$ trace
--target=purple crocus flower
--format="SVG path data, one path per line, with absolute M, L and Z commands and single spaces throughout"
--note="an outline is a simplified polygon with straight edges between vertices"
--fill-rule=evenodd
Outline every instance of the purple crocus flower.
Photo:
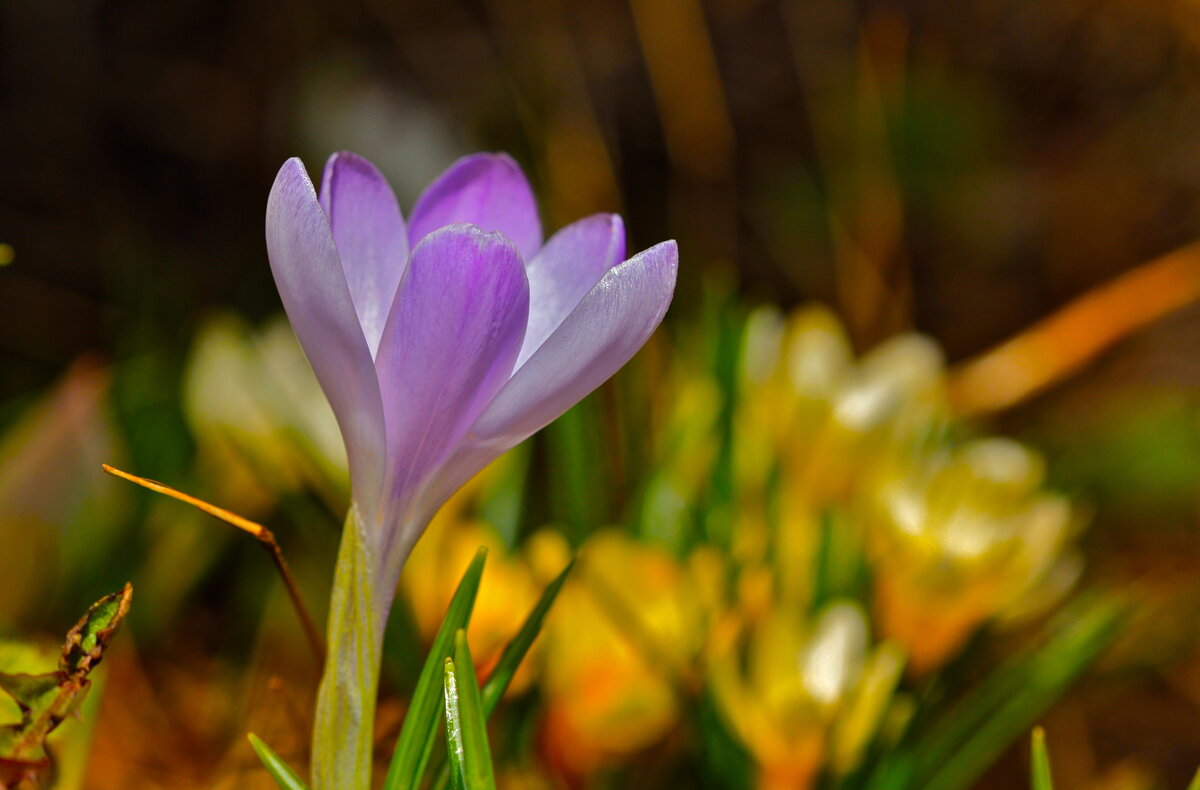
M 423 192 L 406 223 L 390 188 L 373 164 L 353 154 L 337 153 L 328 160 L 318 196 L 301 162 L 293 157 L 282 166 L 268 200 L 266 234 L 271 267 L 289 319 L 336 416 L 347 448 L 354 501 L 366 523 L 377 525 L 379 545 L 387 555 L 406 555 L 425 522 L 448 496 L 488 462 L 542 428 L 616 372 L 641 347 L 661 321 L 672 297 L 677 271 L 677 246 L 669 240 L 626 260 L 622 218 L 614 214 L 593 215 L 563 228 L 544 244 L 533 192 L 517 164 L 504 154 L 475 154 L 458 160 Z
M 298 158 L 284 163 L 267 200 L 266 237 L 272 271 L 289 319 L 337 418 L 349 457 L 353 510 L 359 524 L 363 571 L 373 575 L 374 616 L 385 620 L 401 566 L 428 521 L 447 497 L 490 461 L 540 429 L 601 384 L 630 359 L 660 323 L 671 300 L 676 279 L 677 246 L 665 241 L 625 261 L 624 225 L 617 214 L 594 215 L 567 226 L 544 242 L 531 187 L 514 161 L 503 154 L 475 154 L 457 161 L 427 188 L 405 221 L 390 187 L 372 164 L 354 154 L 340 153 L 329 158 L 318 195 Z M 332 770 L 324 779 L 314 778 L 318 785 L 335 782 Z M 381 640 L 382 620 L 369 638 Z

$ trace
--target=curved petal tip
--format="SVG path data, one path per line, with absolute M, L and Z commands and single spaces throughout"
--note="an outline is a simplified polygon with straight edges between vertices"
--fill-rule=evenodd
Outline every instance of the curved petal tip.
M 477 153 L 460 158 L 431 183 L 413 207 L 409 225 L 410 244 L 414 247 L 428 234 L 444 226 L 457 223 L 471 223 L 490 231 L 500 231 L 513 241 L 525 260 L 530 260 L 542 245 L 542 232 L 535 199 L 531 187 L 517 163 L 505 153 Z

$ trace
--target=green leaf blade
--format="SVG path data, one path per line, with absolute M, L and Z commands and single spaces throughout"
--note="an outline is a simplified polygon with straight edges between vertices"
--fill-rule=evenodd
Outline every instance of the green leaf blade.
M 1119 633 L 1127 619 L 1129 608 L 1122 598 L 1085 596 L 1065 608 L 1049 627 L 1045 641 L 1012 656 L 936 718 L 925 731 L 880 762 L 866 785 L 871 790 L 965 790 L 1013 740 L 1028 731 L 1040 715 L 1087 667 L 1091 666 Z
M 248 737 L 253 748 L 265 767 L 281 790 L 308 790 L 307 786 L 291 768 L 264 742 L 251 732 Z
M 1053 783 L 1048 754 L 1045 742 L 1045 733 L 1041 727 L 1036 727 L 1032 732 L 1031 766 L 1032 775 L 1031 780 L 1033 790 L 1053 790 Z
M 480 582 L 487 551 L 481 548 L 464 574 L 454 595 L 422 669 L 398 740 L 384 785 L 384 790 L 417 790 L 435 742 L 438 720 L 441 714 L 445 671 L 444 662 L 453 652 L 455 634 L 468 625 Z
M 496 710 L 524 658 L 541 630 L 546 615 L 556 599 L 575 563 L 573 558 L 553 581 L 547 586 L 516 635 L 505 647 L 500 658 L 481 691 L 484 711 L 488 717 Z M 450 783 L 451 779 L 447 765 L 443 763 L 432 786 L 432 790 L 444 790 Z
M 484 711 L 481 694 L 474 665 L 464 631 L 460 630 L 456 635 L 453 667 L 457 689 L 458 724 L 461 730 L 462 767 L 465 790 L 496 790 L 487 731 L 487 715 Z
M 494 712 L 533 643 L 540 632 L 547 614 L 557 597 L 574 565 L 573 558 L 553 581 L 546 587 L 537 603 L 513 639 L 506 645 L 498 662 L 482 689 L 482 701 L 487 716 Z
M 466 790 L 465 771 L 465 758 L 461 725 L 460 704 L 457 686 L 457 678 L 453 659 L 447 658 L 444 665 L 444 699 L 449 777 L 455 790 Z

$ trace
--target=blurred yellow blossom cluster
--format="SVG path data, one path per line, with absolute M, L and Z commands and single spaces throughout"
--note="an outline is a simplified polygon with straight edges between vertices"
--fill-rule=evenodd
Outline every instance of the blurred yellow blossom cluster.
M 1041 613 L 1068 592 L 1081 568 L 1070 542 L 1080 523 L 1066 499 L 1045 489 L 1043 459 L 1014 440 L 971 435 L 948 409 L 940 349 L 916 333 L 897 336 L 857 357 L 838 318 L 814 305 L 788 314 L 760 308 L 736 323 L 734 360 L 726 375 L 680 350 L 665 360 L 663 401 L 649 439 L 651 467 L 624 529 L 599 523 L 575 548 L 551 525 L 518 530 L 489 523 L 481 503 L 500 495 L 519 496 L 524 476 L 510 471 L 530 461 L 527 453 L 507 456 L 467 486 L 445 507 L 416 548 L 402 581 L 414 623 L 426 641 L 435 633 L 460 575 L 481 544 L 490 554 L 468 635 L 482 674 L 489 671 L 547 583 L 577 551 L 578 562 L 509 694 L 537 694 L 536 750 L 541 766 L 514 773 L 508 786 L 538 786 L 547 776 L 574 788 L 648 750 L 685 748 L 697 709 L 710 709 L 730 742 L 746 755 L 759 788 L 810 788 L 820 776 L 854 773 L 873 744 L 900 738 L 916 704 L 904 684 L 936 674 L 984 624 L 1009 622 Z M 267 488 L 306 485 L 336 499 L 346 484 L 334 428 L 292 338 L 275 323 L 256 333 L 220 317 L 201 334 L 188 375 L 188 414 L 204 452 L 232 483 L 228 493 L 251 507 Z M 272 376 L 238 373 L 247 364 Z
M 753 562 L 772 556 L 782 599 L 789 605 L 805 605 L 820 596 L 818 567 L 836 572 L 838 562 L 828 551 L 847 553 L 846 543 L 862 551 L 871 583 L 874 620 L 882 636 L 899 641 L 914 672 L 927 672 L 943 664 L 977 626 L 993 618 L 1016 618 L 1054 600 L 1077 576 L 1078 558 L 1065 549 L 1078 524 L 1066 499 L 1043 490 L 1044 462 L 1034 451 L 1009 439 L 961 436 L 946 405 L 941 354 L 932 340 L 913 334 L 896 336 L 855 361 L 841 324 L 826 309 L 811 306 L 785 318 L 772 310 L 758 311 L 746 324 L 735 452 L 739 494 L 738 539 L 735 554 Z
M 856 360 L 841 324 L 826 308 L 809 307 L 785 316 L 770 308 L 753 312 L 745 324 L 734 414 L 734 513 L 730 527 L 731 591 L 712 631 L 709 673 L 713 694 L 731 729 L 759 763 L 762 787 L 807 787 L 821 769 L 840 775 L 853 769 L 867 744 L 888 715 L 903 718 L 906 702 L 892 699 L 904 667 L 917 678 L 941 667 L 987 621 L 1019 618 L 1051 604 L 1074 582 L 1080 562 L 1065 550 L 1077 523 L 1066 500 L 1043 490 L 1043 462 L 1035 452 L 1006 438 L 961 438 L 946 404 L 941 353 L 933 342 L 917 334 L 898 335 Z

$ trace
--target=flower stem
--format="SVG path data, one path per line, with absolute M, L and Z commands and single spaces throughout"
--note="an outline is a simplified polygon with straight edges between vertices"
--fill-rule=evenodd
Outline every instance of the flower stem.
M 384 629 L 391 600 L 390 593 L 383 602 L 376 597 L 382 588 L 377 577 L 379 565 L 373 556 L 363 523 L 356 507 L 351 507 L 345 524 L 334 577 L 327 630 L 328 654 L 318 693 L 314 727 L 311 784 L 313 790 L 368 790 L 371 780 L 374 718 Z

